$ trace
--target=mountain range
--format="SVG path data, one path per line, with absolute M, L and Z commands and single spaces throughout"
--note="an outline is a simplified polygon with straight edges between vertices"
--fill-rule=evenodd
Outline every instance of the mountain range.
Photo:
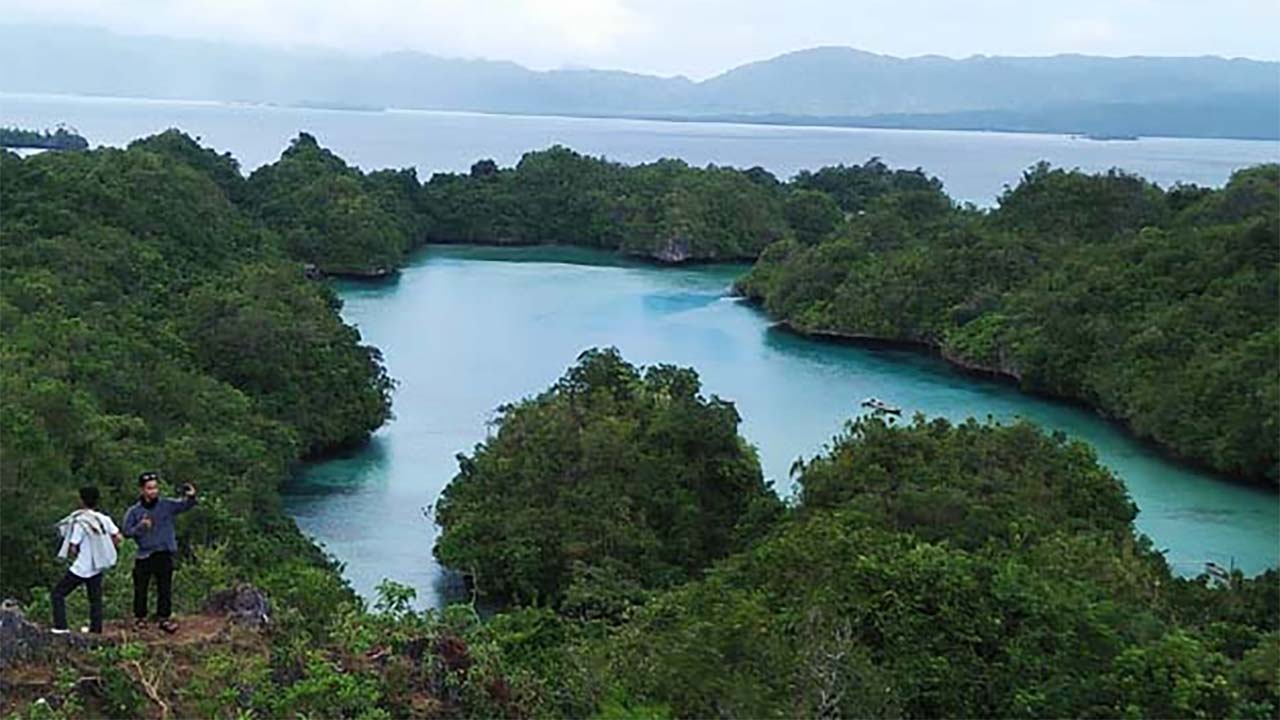
M 231 101 L 353 109 L 408 108 L 488 112 L 920 128 L 998 130 L 1117 135 L 1156 135 L 1280 139 L 1280 62 L 1212 57 L 980 56 L 956 59 L 933 55 L 901 58 L 844 47 L 818 47 L 746 64 L 702 81 L 607 70 L 533 70 L 508 61 L 454 59 L 403 51 L 364 57 L 317 49 L 276 49 L 211 41 L 117 34 L 92 27 L 0 25 L 0 91 Z

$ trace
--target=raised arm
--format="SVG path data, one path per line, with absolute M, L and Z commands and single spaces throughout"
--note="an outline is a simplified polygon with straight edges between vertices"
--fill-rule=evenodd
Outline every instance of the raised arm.
M 179 498 L 165 498 L 164 501 L 172 506 L 175 514 L 180 514 L 193 508 L 197 503 L 197 497 L 194 492 Z

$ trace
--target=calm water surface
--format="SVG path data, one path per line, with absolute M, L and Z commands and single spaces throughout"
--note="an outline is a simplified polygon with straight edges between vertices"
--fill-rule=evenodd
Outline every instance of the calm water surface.
M 385 576 L 414 585 L 427 605 L 439 599 L 441 572 L 430 557 L 437 530 L 423 514 L 456 471 L 455 454 L 483 439 L 495 406 L 544 390 L 589 346 L 616 345 L 630 362 L 690 364 L 701 373 L 706 391 L 734 401 L 743 417 L 742 433 L 759 448 L 764 471 L 784 496 L 790 491 L 787 469 L 798 455 L 813 456 L 859 409 L 858 400 L 873 394 L 913 411 L 960 420 L 967 417 L 1027 418 L 1086 440 L 1123 479 L 1141 509 L 1137 526 L 1167 552 L 1176 570 L 1195 573 L 1208 560 L 1256 571 L 1277 563 L 1280 516 L 1276 495 L 1231 484 L 1168 462 L 1087 411 L 1026 396 L 1004 384 L 978 380 L 952 372 L 940 361 L 908 352 L 872 350 L 818 343 L 775 330 L 760 312 L 725 294 L 741 267 L 666 269 L 620 262 L 613 256 L 580 249 L 428 248 L 395 283 L 375 286 L 343 284 L 344 316 L 384 352 L 388 369 L 400 382 L 395 399 L 396 419 L 381 430 L 367 448 L 352 456 L 312 466 L 294 482 L 287 503 L 299 524 L 346 564 L 347 576 L 366 594 Z
M 0 94 L 0 124 L 39 128 L 67 122 L 95 144 L 119 145 L 170 127 L 179 127 L 220 151 L 231 151 L 246 172 L 275 159 L 299 131 L 307 130 L 345 159 L 366 169 L 414 166 L 424 180 L 434 171 L 464 171 L 478 158 L 489 157 L 503 164 L 515 163 L 524 152 L 560 143 L 580 151 L 629 163 L 676 156 L 696 165 L 712 163 L 745 167 L 760 165 L 785 178 L 802 169 L 840 163 L 860 163 L 876 155 L 892 166 L 921 167 L 942 179 L 953 198 L 989 205 L 1007 183 L 1016 183 L 1022 171 L 1043 158 L 1057 165 L 1098 171 L 1117 166 L 1167 185 L 1178 181 L 1220 185 L 1235 168 L 1280 159 L 1280 142 L 1152 138 L 1135 141 L 1098 142 L 1057 135 L 769 126 L 717 123 L 680 123 L 631 120 L 512 116 L 401 110 L 362 112 L 267 107 L 218 103 Z

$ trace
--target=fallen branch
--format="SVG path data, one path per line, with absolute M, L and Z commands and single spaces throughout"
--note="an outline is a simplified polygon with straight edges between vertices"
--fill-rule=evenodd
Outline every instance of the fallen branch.
M 156 680 L 148 681 L 142 667 L 139 662 L 135 660 L 130 660 L 127 664 L 133 667 L 137 672 L 137 679 L 142 686 L 148 697 L 160 707 L 161 711 L 161 720 L 167 720 L 169 712 L 169 707 L 165 701 L 161 698 L 157 690 L 156 684 Z M 157 680 L 160 673 L 156 673 Z

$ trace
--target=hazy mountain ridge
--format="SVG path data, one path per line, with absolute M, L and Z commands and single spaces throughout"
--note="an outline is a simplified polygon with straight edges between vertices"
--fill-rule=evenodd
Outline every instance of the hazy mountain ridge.
M 0 63 L 18 71 L 0 74 L 0 90 L 340 106 L 393 107 L 540 114 L 671 117 L 693 120 L 730 115 L 745 121 L 811 121 L 837 125 L 1264 138 L 1280 138 L 1280 63 L 1211 57 L 976 56 L 958 60 L 934 55 L 900 58 L 843 47 L 814 47 L 743 65 L 702 81 L 610 70 L 574 69 L 535 71 L 509 61 L 451 59 L 406 50 L 366 57 L 318 49 L 280 50 L 199 40 L 124 36 L 97 29 L 0 25 Z
M 902 59 L 847 48 L 825 47 L 793 52 L 771 59 L 741 66 L 701 83 L 702 100 L 717 110 L 741 112 L 776 112 L 781 103 L 797 114 L 850 115 L 1031 108 L 1065 103 L 1167 101 L 1218 94 L 1270 92 L 1274 97 L 1280 77 L 1280 64 L 1238 59 L 1125 57 L 1113 58 L 1072 55 L 1041 57 L 978 56 L 957 60 L 935 56 Z

